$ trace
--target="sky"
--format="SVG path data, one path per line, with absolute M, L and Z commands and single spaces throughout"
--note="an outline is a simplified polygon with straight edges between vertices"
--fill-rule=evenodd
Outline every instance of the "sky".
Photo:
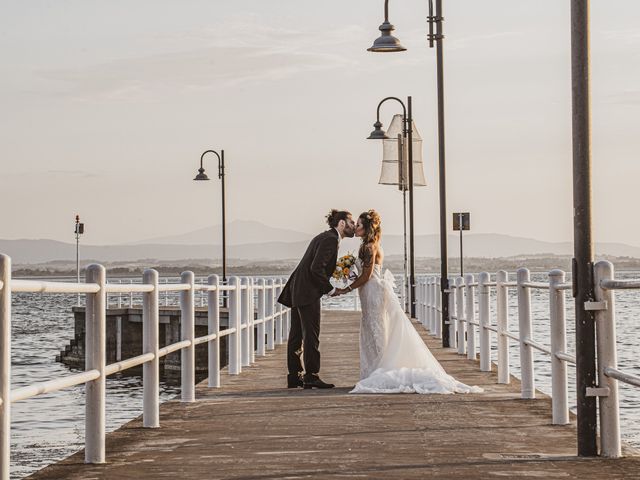
M 373 207 L 382 214 L 384 232 L 402 232 L 402 196 L 393 186 L 377 185 L 383 149 L 379 142 L 365 139 L 372 129 L 377 103 L 386 96 L 413 97 L 414 120 L 421 135 L 427 187 L 416 187 L 414 213 L 416 234 L 439 233 L 435 49 L 427 48 L 427 0 L 390 0 L 390 20 L 407 52 L 391 54 L 367 53 L 383 19 L 383 0 L 233 0 L 29 0 L 3 0 L 0 13 L 0 239 L 47 238 L 72 242 L 75 213 L 86 223 L 85 243 L 114 244 L 183 233 L 220 223 L 220 183 L 216 178 L 216 157 L 204 157 L 212 182 L 193 182 L 202 151 L 224 149 L 227 169 L 227 220 L 256 220 L 269 225 L 311 233 L 324 229 L 323 218 L 330 208 L 348 209 L 355 214 Z M 499 233 L 551 241 L 572 240 L 570 14 L 568 0 L 444 0 L 447 215 L 457 211 L 470 211 L 472 233 Z M 593 223 L 595 241 L 640 244 L 640 223 L 636 219 L 636 193 L 640 172 L 640 3 L 634 0 L 592 0 Z M 389 102 L 381 108 L 381 121 L 387 125 L 399 107 Z

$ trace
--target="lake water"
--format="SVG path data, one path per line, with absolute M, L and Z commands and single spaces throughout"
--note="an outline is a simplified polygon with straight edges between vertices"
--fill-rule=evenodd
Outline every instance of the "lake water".
M 74 387 L 12 404 L 12 478 L 21 478 L 84 447 L 84 385 Z M 77 300 L 75 295 L 43 294 L 13 294 L 12 352 L 12 388 L 56 378 L 70 373 L 71 369 L 55 361 L 55 357 L 73 337 L 73 317 L 71 310 Z M 616 300 L 619 368 L 640 375 L 640 346 L 640 292 L 621 291 L 616 293 Z M 107 431 L 112 431 L 142 413 L 142 380 L 138 376 L 114 375 L 107 379 Z M 627 443 L 640 447 L 640 390 L 620 383 L 622 435 Z M 532 300 L 535 340 L 548 346 L 548 291 L 533 292 Z M 547 355 L 535 352 L 536 388 L 550 394 L 550 365 Z M 324 309 L 353 309 L 353 296 L 344 296 L 325 301 Z M 567 316 L 569 351 L 574 352 L 573 331 L 573 301 L 567 293 Z M 510 330 L 517 331 L 517 303 L 514 290 L 510 288 Z M 161 401 L 169 400 L 179 394 L 179 388 L 163 383 L 160 389 Z M 517 347 L 512 343 L 511 354 L 511 372 L 519 377 L 519 363 Z M 570 366 L 570 406 L 575 404 L 574 381 L 575 369 Z M 640 272 L 620 272 L 616 278 L 640 278 Z M 546 274 L 532 274 L 533 281 L 546 281 Z M 166 298 L 167 304 L 176 304 L 176 296 Z M 495 299 L 492 299 L 492 314 L 495 325 Z M 120 299 L 124 303 L 129 301 L 128 296 Z M 494 351 L 496 335 L 492 335 Z

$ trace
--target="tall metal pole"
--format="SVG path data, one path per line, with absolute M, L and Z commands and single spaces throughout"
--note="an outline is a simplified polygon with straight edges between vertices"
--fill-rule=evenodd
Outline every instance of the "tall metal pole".
M 591 128 L 590 105 L 590 52 L 589 29 L 589 0 L 571 0 L 571 7 L 572 105 L 573 157 L 574 256 L 573 263 L 573 277 L 576 319 L 576 366 L 577 396 L 577 439 L 579 456 L 597 456 L 596 432 L 597 422 L 596 397 L 586 397 L 586 388 L 596 386 L 595 349 L 595 312 L 585 310 L 585 302 L 594 300 L 593 259 L 594 261 L 591 221 L 591 171 L 590 132 Z
M 219 177 L 221 180 L 222 211 L 222 261 L 223 281 L 226 282 L 226 217 L 225 194 L 225 175 L 224 154 L 224 150 L 221 150 L 221 156 L 219 168 Z
M 413 193 L 414 189 L 413 172 L 413 158 L 412 105 L 412 97 L 408 96 L 407 104 L 408 122 L 407 128 L 408 134 L 408 181 L 409 203 L 409 250 L 410 272 L 410 277 L 409 281 L 410 285 L 410 310 L 411 318 L 415 318 L 416 314 L 415 295 L 415 269 L 414 246 L 414 225 L 413 218 L 414 198 Z
M 409 312 L 408 277 L 407 239 L 407 189 L 408 189 L 406 176 L 407 172 L 405 167 L 406 165 L 404 150 L 403 136 L 399 133 L 397 136 L 398 142 L 398 184 L 403 196 L 403 277 L 402 288 L 403 306 L 405 313 Z
M 447 238 L 446 182 L 445 159 L 445 131 L 444 108 L 444 85 L 443 62 L 443 33 L 442 0 L 436 0 L 436 15 L 434 20 L 436 24 L 436 36 L 435 34 L 437 57 L 437 87 L 438 123 L 439 169 L 439 196 L 440 220 L 441 289 L 442 331 L 442 347 L 449 347 L 450 343 L 448 323 L 449 323 L 449 296 Z
M 409 301 L 407 279 L 408 281 L 407 268 L 407 225 L 407 210 L 406 193 L 406 189 L 403 189 L 403 249 L 404 253 L 403 266 L 403 284 L 404 308 L 405 312 L 409 312 Z
M 463 267 L 463 227 L 462 229 L 463 223 L 463 214 L 459 213 L 460 238 L 460 276 L 464 278 Z

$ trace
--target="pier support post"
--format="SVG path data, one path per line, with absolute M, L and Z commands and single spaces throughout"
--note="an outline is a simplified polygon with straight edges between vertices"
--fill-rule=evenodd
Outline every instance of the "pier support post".
M 490 280 L 490 275 L 486 272 L 481 272 L 478 278 L 478 306 L 479 322 L 480 326 L 479 330 L 480 344 L 480 370 L 487 372 L 491 371 L 491 331 L 487 328 L 490 324 L 490 300 L 489 287 L 487 284 Z
M 549 288 L 550 298 L 550 334 L 551 356 L 552 394 L 552 424 L 557 425 L 565 425 L 569 423 L 568 391 L 567 380 L 567 369 L 566 362 L 557 357 L 557 353 L 566 351 L 567 344 L 566 339 L 565 294 L 563 290 L 558 289 L 559 285 L 565 282 L 565 273 L 561 270 L 552 270 L 549 274 L 550 290 Z
M 456 296 L 455 279 L 448 279 L 448 298 L 449 302 L 448 309 L 448 318 L 449 326 L 448 330 L 449 334 L 448 339 L 448 344 L 449 348 L 456 348 L 457 336 L 457 325 Z
M 257 326 L 257 356 L 266 356 L 265 323 L 265 311 L 266 313 L 265 302 L 266 295 L 265 286 L 265 281 L 262 277 L 257 280 L 258 291 L 257 289 L 257 314 L 259 323 Z
M 229 374 L 234 375 L 240 374 L 242 369 L 241 363 L 240 340 L 241 331 L 240 312 L 240 289 L 241 285 L 238 277 L 230 277 L 228 286 L 232 288 L 229 292 L 229 327 L 236 331 L 228 336 L 228 370 Z
M 220 284 L 218 275 L 209 275 L 207 281 L 208 285 L 214 289 L 208 291 L 208 334 L 217 336 L 208 342 L 208 387 L 220 387 L 220 340 L 219 336 L 220 330 L 220 292 L 219 290 Z
M 266 281 L 265 289 L 266 295 L 266 316 L 269 318 L 266 323 L 266 327 L 267 349 L 272 350 L 275 348 L 275 325 L 274 316 L 275 312 L 274 307 L 274 282 L 271 278 Z
M 190 345 L 181 349 L 181 402 L 195 402 L 195 396 L 195 323 L 194 300 L 194 290 L 195 278 L 193 272 L 189 271 L 181 273 L 181 283 L 189 285 L 189 289 L 180 292 L 181 324 L 181 341 L 190 340 Z
M 505 334 L 508 330 L 508 292 L 507 288 L 504 284 L 508 281 L 508 273 L 505 271 L 498 271 L 496 278 L 496 301 L 497 323 L 497 339 L 498 361 L 498 383 L 505 384 L 510 384 L 509 349 L 509 339 Z
M 2 402 L 0 406 L 0 479 L 5 480 L 10 479 L 10 450 L 11 446 L 10 433 L 11 419 L 10 415 L 11 409 L 11 297 L 11 258 L 5 254 L 0 254 L 0 288 L 0 398 Z
M 105 387 L 106 381 L 105 374 L 106 352 L 105 338 L 106 330 L 106 274 L 105 269 L 102 265 L 92 264 L 86 268 L 86 283 L 98 284 L 99 292 L 87 294 L 86 300 L 85 325 L 86 332 L 85 339 L 85 370 L 98 370 L 99 377 L 86 383 L 85 442 L 85 463 L 105 463 Z
M 606 309 L 596 311 L 598 375 L 598 388 L 608 388 L 608 395 L 599 397 L 601 456 L 618 459 L 621 455 L 621 446 L 619 417 L 618 380 L 610 377 L 606 374 L 607 369 L 617 369 L 616 325 L 615 316 L 615 298 L 613 290 L 604 290 L 599 283 L 603 280 L 612 280 L 614 276 L 614 265 L 607 261 L 600 261 L 595 266 L 595 301 L 606 303 Z
M 524 284 L 531 282 L 529 269 L 521 268 L 517 270 L 517 287 L 518 309 L 520 358 L 521 378 L 521 397 L 524 399 L 531 399 L 535 398 L 535 383 L 533 359 L 533 347 L 526 342 L 532 339 L 531 298 L 530 288 Z
M 460 277 L 455 278 L 456 292 L 456 307 L 457 339 L 457 353 L 463 355 L 466 353 L 466 324 L 464 296 L 464 278 Z
M 280 277 L 274 280 L 274 312 L 276 316 L 275 321 L 275 344 L 283 344 L 283 333 L 282 310 L 282 304 L 278 303 L 277 300 L 281 292 L 282 285 Z
M 159 276 L 157 271 L 153 269 L 148 269 L 143 272 L 143 283 L 154 287 L 150 292 L 143 293 L 143 353 L 152 353 L 155 358 L 143 364 L 143 426 L 147 428 L 156 428 L 160 426 L 159 419 L 159 303 L 158 281 Z
M 436 277 L 435 284 L 435 309 L 434 313 L 435 317 L 435 327 L 436 338 L 442 339 L 442 331 L 444 324 L 442 309 L 442 298 L 444 297 L 444 293 L 441 294 L 440 279 Z
M 465 316 L 467 328 L 467 359 L 476 360 L 476 329 L 474 323 L 476 322 L 475 307 L 475 287 L 473 286 L 474 280 L 474 276 L 471 274 L 465 274 L 466 297 L 466 309 Z
M 250 296 L 249 277 L 241 277 L 241 290 L 240 294 L 241 304 L 241 329 L 242 327 L 241 336 L 241 361 L 243 367 L 251 365 L 250 358 L 250 331 L 251 327 L 249 307 L 250 308 L 249 294 Z
M 256 352 L 255 331 L 255 311 L 254 284 L 254 280 L 251 276 L 248 279 L 248 302 L 249 306 L 248 311 L 248 323 L 249 333 L 248 337 L 249 349 L 249 360 L 250 364 L 254 364 L 256 360 L 255 359 Z

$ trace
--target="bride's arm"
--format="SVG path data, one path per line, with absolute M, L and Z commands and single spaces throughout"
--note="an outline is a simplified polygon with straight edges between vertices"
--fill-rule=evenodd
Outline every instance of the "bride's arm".
M 367 263 L 363 264 L 363 271 L 356 279 L 356 280 L 345 289 L 342 289 L 342 292 L 346 292 L 357 289 L 366 283 L 370 278 L 373 272 L 374 268 L 377 251 L 373 246 L 368 246 L 366 247 L 368 254 L 369 259 Z

